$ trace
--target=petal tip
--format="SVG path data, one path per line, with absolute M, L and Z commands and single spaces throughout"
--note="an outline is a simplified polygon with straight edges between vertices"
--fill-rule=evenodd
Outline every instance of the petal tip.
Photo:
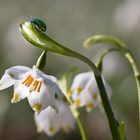
M 21 94 L 15 93 L 12 99 L 11 98 L 11 103 L 16 103 L 21 100 L 20 95 Z
M 36 103 L 35 105 L 34 103 L 33 110 L 37 113 L 35 114 L 39 114 L 42 109 L 42 105 L 40 103 Z

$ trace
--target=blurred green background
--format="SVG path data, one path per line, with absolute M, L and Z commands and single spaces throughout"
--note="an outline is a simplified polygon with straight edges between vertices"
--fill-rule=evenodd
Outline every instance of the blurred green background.
M 81 53 L 87 56 L 95 62 L 96 62 L 107 47 L 114 47 L 107 44 L 99 44 L 94 47 L 86 49 L 82 48 L 83 41 L 88 37 L 98 34 L 105 34 L 115 36 L 124 42 L 132 52 L 138 64 L 140 65 L 139 57 L 140 50 L 139 46 L 140 42 L 139 35 L 140 37 L 140 0 L 108 0 L 104 1 L 100 0 L 23 0 L 25 1 L 17 0 L 0 0 L 0 75 L 1 77 L 6 69 L 12 66 L 19 65 L 23 65 L 31 67 L 34 65 L 41 52 L 41 50 L 33 46 L 23 39 L 19 31 L 19 23 L 24 20 L 29 21 L 33 18 L 40 18 L 47 22 L 48 27 L 47 32 L 48 35 L 63 45 Z M 131 67 L 122 55 L 114 52 L 105 57 L 103 74 L 109 82 L 112 88 L 113 92 L 111 103 L 116 116 L 120 120 L 124 120 L 126 124 L 126 132 L 128 140 L 138 140 L 138 109 L 136 85 L 132 72 Z M 66 134 L 61 131 L 51 138 L 47 137 L 44 133 L 37 134 L 33 118 L 34 113 L 28 104 L 27 99 L 16 104 L 11 104 L 10 101 L 12 97 L 13 87 L 7 90 L 1 91 L 0 98 L 0 140 L 44 140 L 48 139 L 55 140 L 69 140 L 73 139 L 80 140 L 80 136 L 78 128 L 68 134 Z M 83 110 L 83 114 L 89 134 L 90 140 L 111 140 L 111 136 L 105 114 L 103 113 L 98 108 L 86 115 Z M 55 54 L 48 53 L 47 64 L 45 72 L 56 76 L 59 78 L 63 73 L 73 66 L 77 66 L 81 68 L 81 71 L 88 71 L 89 69 L 85 64 L 74 59 Z

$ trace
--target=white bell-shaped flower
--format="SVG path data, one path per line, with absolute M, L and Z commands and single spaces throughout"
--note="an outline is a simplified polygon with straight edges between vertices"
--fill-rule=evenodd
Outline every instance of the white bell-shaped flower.
M 74 102 L 73 106 L 77 108 L 80 107 L 86 106 L 86 109 L 88 112 L 95 108 L 97 105 L 101 103 L 101 101 L 98 87 L 94 76 L 93 72 L 84 72 L 86 73 L 81 73 L 75 76 L 75 77 L 72 84 L 70 91 L 71 96 Z M 106 81 L 103 79 L 108 96 L 110 98 L 112 92 L 111 89 Z
M 57 80 L 54 76 L 48 75 L 45 74 L 34 66 L 33 65 L 33 69 L 23 66 L 15 66 L 6 70 L 4 75 L 3 76 L 0 81 L 0 90 L 2 90 L 14 85 L 14 92 L 13 97 L 11 101 L 13 103 L 15 103 L 27 97 L 28 97 L 28 100 L 31 106 L 36 113 L 38 113 L 42 110 L 50 106 L 54 109 L 58 109 L 57 108 L 55 101 L 55 94 L 57 94 L 58 98 L 63 98 L 64 95 L 56 83 L 57 81 Z
M 50 107 L 47 108 L 40 113 L 41 114 L 35 115 L 35 120 L 37 128 L 37 131 L 40 132 L 44 131 L 48 136 L 52 136 L 61 129 L 62 129 L 66 132 L 68 132 L 73 129 L 74 129 L 75 125 L 75 121 L 73 116 L 72 115 L 68 106 L 59 100 L 59 102 L 57 99 L 57 104 L 59 109 L 59 113 L 55 112 L 55 110 Z

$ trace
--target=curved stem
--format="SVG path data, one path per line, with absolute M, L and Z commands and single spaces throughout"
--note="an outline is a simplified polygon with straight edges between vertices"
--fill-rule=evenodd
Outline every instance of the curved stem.
M 92 61 L 90 60 L 84 56 L 77 53 L 76 53 L 75 57 L 81 60 L 90 66 L 93 71 L 94 72 L 96 81 L 99 88 L 100 94 L 104 108 L 107 116 L 108 120 L 112 135 L 113 139 L 114 140 L 120 140 L 120 136 L 118 130 L 118 123 L 115 118 L 114 115 L 114 114 L 110 105 L 107 95 L 105 87 L 103 83 L 103 81 L 100 73 L 96 68 Z
M 108 54 L 114 51 L 119 51 L 119 49 L 113 48 L 107 50 L 101 55 L 100 60 L 101 61 L 103 61 L 104 57 Z
M 101 35 L 97 35 L 99 36 L 94 36 L 86 40 L 84 44 L 85 46 L 86 47 L 87 47 L 96 43 L 104 42 L 109 43 L 110 43 L 116 46 L 122 54 L 123 54 L 130 64 L 132 68 L 136 82 L 138 94 L 138 99 L 139 115 L 139 140 L 140 138 L 140 73 L 139 71 L 136 63 L 133 56 L 126 46 L 126 45 L 121 42 L 117 39 L 109 36 Z
M 103 60 L 106 55 L 114 51 L 118 51 L 120 50 L 116 48 L 112 48 L 107 50 L 100 56 L 100 58 L 97 64 L 96 65 L 97 67 L 100 71 L 102 74 L 103 65 L 102 67 L 103 63 Z
M 108 99 L 106 90 L 104 85 L 103 82 L 100 71 L 98 70 L 93 62 L 83 55 L 80 54 L 65 47 L 55 41 L 44 34 L 40 32 L 35 29 L 34 28 L 31 23 L 27 22 L 22 22 L 20 25 L 20 30 L 25 39 L 34 45 L 45 50 L 49 51 L 63 55 L 74 57 L 84 62 L 90 66 L 93 71 L 95 75 L 95 77 L 100 93 L 103 105 L 106 113 L 110 128 L 112 134 L 113 140 L 120 140 L 120 137 L 118 129 L 118 123 L 116 120 Z M 88 139 L 84 127 L 83 123 L 81 119 L 82 118 L 77 118 L 77 122 L 79 125 L 79 129 L 80 129 L 83 140 L 87 140 Z

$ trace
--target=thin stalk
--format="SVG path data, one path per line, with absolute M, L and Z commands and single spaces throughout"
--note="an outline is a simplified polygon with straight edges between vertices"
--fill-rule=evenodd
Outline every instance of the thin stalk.
M 79 128 L 82 139 L 83 140 L 88 140 L 88 137 L 87 132 L 85 127 L 84 122 L 81 116 L 79 111 L 78 110 L 78 109 L 71 107 L 70 108 L 70 109 L 72 113 L 76 120 L 77 124 Z M 68 100 L 71 105 L 73 104 L 73 100 L 71 99 L 72 98 L 66 95 L 67 100 Z
M 97 68 L 95 72 L 95 66 L 92 61 L 87 58 L 84 56 L 80 54 L 76 54 L 75 56 L 79 59 L 81 60 L 90 66 L 94 73 L 96 72 L 95 77 L 97 84 L 99 88 L 100 94 L 104 108 L 107 116 L 110 128 L 112 134 L 113 140 L 120 140 L 120 136 L 118 130 L 118 124 L 114 116 L 114 114 L 110 105 L 106 90 L 104 85 L 103 82 L 100 72 L 98 70 L 98 74 L 96 71 L 97 71 Z
M 76 120 L 77 124 L 79 128 L 82 139 L 83 140 L 88 140 L 88 137 L 87 132 L 85 127 L 84 122 L 81 116 L 79 111 L 77 110 L 79 109 L 75 109 L 74 107 L 74 109 L 70 107 L 70 109 L 72 113 Z M 68 95 L 67 98 L 71 105 L 73 104 L 73 101 L 72 100 Z
M 82 139 L 83 140 L 88 140 L 88 137 L 86 129 L 84 125 L 83 118 L 82 120 L 81 115 L 79 115 L 76 119 L 78 126 L 79 127 Z

